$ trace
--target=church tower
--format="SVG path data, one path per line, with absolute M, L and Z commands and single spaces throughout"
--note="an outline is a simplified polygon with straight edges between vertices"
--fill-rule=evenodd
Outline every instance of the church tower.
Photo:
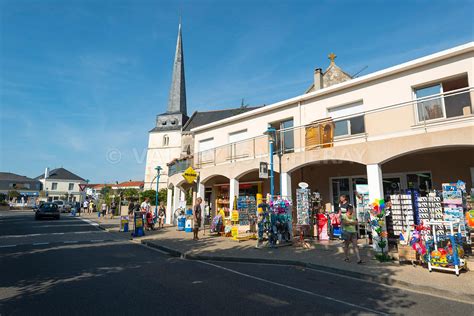
M 156 184 L 155 180 L 156 172 L 155 168 L 159 165 L 162 169 L 159 181 L 159 189 L 166 188 L 168 176 L 168 169 L 166 164 L 175 158 L 180 157 L 181 151 L 181 134 L 182 128 L 188 119 L 187 113 L 184 62 L 184 57 L 182 43 L 181 21 L 179 27 L 173 69 L 172 79 L 167 108 L 167 112 L 157 115 L 156 120 L 156 125 L 149 133 L 149 137 L 145 175 L 145 181 L 144 185 L 145 189 L 156 189 Z

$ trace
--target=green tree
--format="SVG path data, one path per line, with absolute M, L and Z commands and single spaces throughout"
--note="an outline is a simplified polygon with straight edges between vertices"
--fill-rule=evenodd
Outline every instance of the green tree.
M 138 198 L 139 194 L 137 193 L 139 193 L 137 189 L 129 188 L 127 189 L 125 189 L 123 193 L 124 197 L 128 200 L 130 200 L 134 198 Z
M 112 190 L 113 189 L 109 186 L 105 186 L 100 190 L 100 194 L 104 197 L 110 195 L 110 194 Z
M 14 190 L 10 190 L 8 193 L 8 198 L 10 199 L 14 198 L 18 198 L 20 195 L 20 193 L 18 191 Z
M 152 189 L 148 190 L 146 190 L 141 193 L 141 199 L 144 200 L 147 198 L 151 199 L 150 200 L 150 204 L 152 205 L 156 205 L 156 191 Z
M 186 205 L 188 206 L 192 206 L 193 202 L 193 192 L 191 187 L 190 189 L 185 191 Z
M 167 189 L 161 189 L 160 191 L 159 189 L 158 196 L 159 202 L 163 202 L 166 206 L 167 196 Z

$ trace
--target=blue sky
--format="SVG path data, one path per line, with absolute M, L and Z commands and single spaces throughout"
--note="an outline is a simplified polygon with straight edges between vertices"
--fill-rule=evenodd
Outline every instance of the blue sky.
M 243 97 L 249 105 L 268 104 L 301 94 L 312 82 L 314 68 L 328 66 L 327 54 L 335 51 L 337 64 L 351 75 L 366 66 L 365 74 L 473 40 L 473 1 L 258 1 L 212 0 L 174 1 L 126 0 L 50 1 L 0 0 L 0 171 L 8 171 L 33 177 L 41 174 L 47 165 L 52 168 L 62 166 L 93 182 L 110 182 L 144 178 L 148 131 L 154 127 L 155 115 L 166 111 L 177 32 L 178 16 L 182 12 L 188 111 L 219 109 L 239 106 Z

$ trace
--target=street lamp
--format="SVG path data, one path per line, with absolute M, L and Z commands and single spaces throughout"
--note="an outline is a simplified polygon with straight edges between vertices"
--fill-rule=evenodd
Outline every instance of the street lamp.
M 157 170 L 156 183 L 156 189 L 155 206 L 155 218 L 157 218 L 158 214 L 158 193 L 159 185 L 160 171 L 163 169 L 159 166 L 158 166 L 154 169 Z
M 270 167 L 270 192 L 271 198 L 273 201 L 274 191 L 274 175 L 273 156 L 273 152 L 274 144 L 276 140 L 276 129 L 272 127 L 268 127 L 267 131 L 263 132 L 265 133 L 263 134 L 268 136 L 269 146 Z

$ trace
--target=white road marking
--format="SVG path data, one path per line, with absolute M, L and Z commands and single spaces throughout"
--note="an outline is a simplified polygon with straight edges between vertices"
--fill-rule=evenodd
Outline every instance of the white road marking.
M 45 236 L 56 235 L 60 233 L 35 233 L 35 234 L 15 235 L 8 235 L 0 236 L 0 239 L 14 238 L 34 237 L 41 236 Z M 91 231 L 70 232 L 65 232 L 61 234 L 82 234 L 99 233 L 103 233 L 105 232 L 101 230 L 95 231 L 97 230 L 93 230 Z
M 197 261 L 206 265 L 212 266 L 216 268 L 224 270 L 235 274 L 249 278 L 274 285 L 282 287 L 295 291 L 317 297 L 332 301 L 349 306 L 355 308 L 361 309 L 369 312 L 381 315 L 387 315 L 387 314 L 365 307 L 355 304 L 344 301 L 334 298 L 323 295 L 318 294 L 313 292 L 298 288 L 283 284 L 268 280 L 258 277 L 250 275 L 234 270 L 227 268 L 214 264 L 207 262 L 201 261 Z
M 169 253 L 159 249 L 152 247 L 147 246 L 147 245 L 132 241 L 128 241 L 133 243 L 135 244 L 157 252 L 168 256 L 169 254 Z
M 0 248 L 4 248 L 15 247 L 18 245 L 1 245 Z
M 402 286 L 385 284 L 350 276 L 348 275 L 339 274 L 312 267 L 304 267 L 305 270 L 320 273 L 322 273 L 335 276 L 339 278 L 343 278 L 353 280 L 355 281 L 368 283 L 387 288 L 394 288 L 399 290 L 411 292 L 428 296 L 431 296 L 443 299 L 452 301 L 456 301 L 462 303 L 472 304 L 473 302 L 453 297 L 448 297 L 438 294 L 434 293 L 430 293 Z M 295 268 L 295 266 L 289 265 L 284 265 L 269 263 L 257 263 L 261 265 L 282 266 Z M 233 263 L 253 265 L 256 263 L 238 262 Z
M 36 246 L 37 245 L 47 245 L 50 243 L 48 242 L 37 242 L 39 243 L 35 243 L 31 244 Z
M 32 227 L 37 228 L 41 228 L 58 227 L 86 227 L 89 225 L 83 224 L 73 224 L 69 225 L 65 224 L 67 225 L 36 225 Z

